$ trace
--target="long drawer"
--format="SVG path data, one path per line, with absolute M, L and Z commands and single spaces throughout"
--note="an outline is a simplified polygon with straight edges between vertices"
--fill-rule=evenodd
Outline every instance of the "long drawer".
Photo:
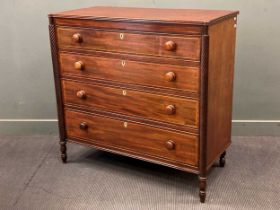
M 60 49 L 70 49 L 95 50 L 115 52 L 121 52 L 139 54 L 158 56 L 182 58 L 190 60 L 200 60 L 201 37 L 197 36 L 172 36 L 149 34 L 143 34 L 129 33 L 125 31 L 121 32 L 89 29 L 71 28 L 67 28 L 59 27 L 57 30 L 58 45 Z
M 63 91 L 64 103 L 84 106 L 95 109 L 103 109 L 109 111 L 142 117 L 154 120 L 177 124 L 182 125 L 186 125 L 194 127 L 198 127 L 198 123 L 199 113 L 198 108 L 199 104 L 197 100 L 176 97 L 166 96 L 143 92 L 123 89 L 115 87 L 107 87 L 99 85 L 89 84 L 74 81 L 64 80 L 62 81 L 63 87 Z
M 67 137 L 71 139 L 72 138 L 84 139 L 94 145 L 104 147 L 104 148 L 109 147 L 124 149 L 138 153 L 142 155 L 147 155 L 160 157 L 160 158 L 191 165 L 197 166 L 198 158 L 198 140 L 197 136 L 187 134 L 183 134 L 147 126 L 131 122 L 126 122 L 119 120 L 96 115 L 81 113 L 75 111 L 65 110 L 65 114 Z
M 81 77 L 93 78 L 111 80 L 126 83 L 138 84 L 148 86 L 153 86 L 163 88 L 168 88 L 188 91 L 197 93 L 199 90 L 199 76 L 200 72 L 198 67 L 191 67 L 175 65 L 159 64 L 120 59 L 90 55 L 67 53 L 60 53 L 60 61 L 61 71 L 63 76 L 69 74 Z

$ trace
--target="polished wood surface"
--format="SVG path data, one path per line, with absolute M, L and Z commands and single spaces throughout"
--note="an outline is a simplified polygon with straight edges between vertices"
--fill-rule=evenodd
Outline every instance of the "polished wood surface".
M 207 105 L 208 93 L 207 95 L 208 89 L 208 74 L 209 52 L 209 36 L 206 34 L 202 36 L 201 64 L 200 89 L 200 117 L 199 122 L 200 120 L 199 129 L 199 177 L 198 175 L 199 183 L 199 192 L 200 202 L 204 203 L 206 198 L 207 173 L 207 148 L 207 113 L 207 109 L 208 103 Z
M 165 144 L 167 149 L 170 150 L 174 150 L 176 145 L 176 143 L 172 140 L 168 140 L 168 142 L 167 140 Z
M 78 90 L 76 94 L 78 98 L 82 99 L 86 99 L 88 95 L 84 90 L 79 90 L 79 92 Z
M 155 120 L 182 125 L 197 127 L 199 115 L 198 110 L 198 101 L 184 98 L 172 97 L 153 94 L 137 91 L 125 89 L 101 86 L 102 85 L 87 84 L 79 82 L 64 80 L 63 82 L 63 88 L 64 104 L 74 104 L 89 107 L 93 109 L 101 109 L 129 115 L 135 115 Z
M 178 24 L 162 23 L 164 22 L 153 23 L 145 22 L 144 24 L 140 22 L 118 21 L 99 20 L 77 19 L 70 18 L 64 17 L 57 17 L 54 19 L 50 17 L 50 21 L 54 24 L 58 26 L 75 27 L 94 28 L 103 29 L 125 30 L 138 32 L 142 33 L 143 32 L 151 32 L 168 34 L 177 34 L 198 35 L 202 35 L 205 30 L 203 26 L 197 25 Z
M 175 51 L 177 47 L 177 43 L 175 43 L 175 42 L 171 40 L 164 43 L 164 45 L 166 50 L 171 51 Z
M 134 61 L 130 59 L 126 59 L 126 55 L 119 59 L 113 58 L 89 55 L 68 53 L 61 53 L 60 56 L 61 72 L 63 76 L 67 76 L 67 74 L 76 75 L 80 77 L 103 79 L 117 81 L 125 83 L 140 84 L 140 85 L 162 87 L 173 89 L 183 90 L 193 92 L 199 92 L 199 74 L 200 72 L 198 67 L 193 67 L 177 65 L 163 64 Z
M 106 147 L 107 144 L 111 146 L 124 148 L 142 154 L 147 154 L 186 164 L 197 165 L 198 155 L 198 143 L 197 136 L 176 133 L 142 125 L 137 123 L 127 122 L 117 120 L 99 116 L 86 114 L 73 111 L 66 110 L 65 114 L 66 118 L 66 123 L 67 137 L 86 139 L 94 144 L 101 146 L 101 145 Z M 86 123 L 88 129 L 80 129 L 80 123 Z
M 213 25 L 209 28 L 209 45 L 212 46 L 209 50 L 208 91 L 208 95 L 207 126 L 208 124 L 207 133 L 207 146 L 208 150 L 207 157 L 207 163 L 208 167 L 224 152 L 231 142 L 231 129 L 232 109 L 233 87 L 233 78 L 235 50 L 236 32 L 235 25 L 237 21 L 232 18 L 221 23 Z
M 82 61 L 78 61 L 74 62 L 74 68 L 77 70 L 84 70 L 85 66 L 84 62 Z
M 170 82 L 177 80 L 176 79 L 176 73 L 174 72 L 167 72 L 165 75 L 165 79 Z
M 80 33 L 76 33 L 72 35 L 72 38 L 73 42 L 78 43 L 82 43 L 83 42 L 83 38 L 81 34 Z
M 225 166 L 226 149 L 230 145 L 234 58 L 237 21 L 238 11 L 191 10 L 184 10 L 96 7 L 92 8 L 57 13 L 49 15 L 50 25 L 50 35 L 57 100 L 59 123 L 61 160 L 67 162 L 66 141 L 82 144 L 102 150 L 140 159 L 197 174 L 199 178 L 199 194 L 201 203 L 206 201 L 207 174 L 216 159 L 221 167 Z
M 128 121 L 132 121 L 136 122 L 150 126 L 153 126 L 162 129 L 166 129 L 171 130 L 177 132 L 183 132 L 185 133 L 198 135 L 199 133 L 199 128 L 195 127 L 177 124 L 170 123 L 170 122 L 154 120 L 149 118 L 144 118 L 140 116 L 136 115 L 129 115 L 121 113 L 113 112 L 109 110 L 101 109 L 95 109 L 87 106 L 83 106 L 75 104 L 65 104 L 64 107 L 65 108 L 73 109 L 82 111 L 87 112 L 91 114 L 98 114 L 103 116 L 107 116 L 118 119 Z
M 50 14 L 49 17 L 61 17 L 81 19 L 102 20 L 122 21 L 126 20 L 133 21 L 158 22 L 183 23 L 193 24 L 198 25 L 206 25 L 211 24 L 224 19 L 235 16 L 240 12 L 236 11 L 216 10 L 183 9 L 179 9 L 147 8 L 139 8 L 117 7 L 104 7 L 93 7 L 74 10 L 57 13 Z
M 57 110 L 58 116 L 59 133 L 60 141 L 59 140 L 61 157 L 63 163 L 66 163 L 67 159 L 66 137 L 65 129 L 64 112 L 64 111 L 61 86 L 61 77 L 59 69 L 59 64 L 58 51 L 57 42 L 56 29 L 54 25 L 49 25 L 49 33 L 50 39 L 52 60 L 53 66 L 54 82 L 56 93 Z
M 81 122 L 79 126 L 81 130 L 88 130 L 88 123 L 86 122 Z
M 154 34 L 142 34 L 130 33 L 126 31 L 115 32 L 109 31 L 88 29 L 72 28 L 68 28 L 60 27 L 57 29 L 58 39 L 58 45 L 60 49 L 76 49 L 107 51 L 114 52 L 131 53 L 149 55 L 158 56 L 183 58 L 191 60 L 199 60 L 200 54 L 200 37 L 192 36 L 181 37 L 173 36 L 166 36 Z M 73 40 L 74 34 L 75 36 L 80 35 L 76 39 L 81 40 L 79 41 Z
M 169 115 L 172 115 L 176 113 L 176 109 L 175 105 L 167 105 L 165 109 L 166 109 L 166 113 Z

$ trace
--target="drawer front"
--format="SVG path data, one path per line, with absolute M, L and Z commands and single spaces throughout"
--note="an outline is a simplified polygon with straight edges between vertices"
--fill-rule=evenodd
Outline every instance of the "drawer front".
M 199 89 L 199 68 L 195 67 L 191 67 L 174 65 L 158 64 L 118 59 L 101 57 L 97 56 L 65 53 L 60 53 L 60 60 L 62 75 L 68 74 L 91 78 L 103 79 L 117 81 L 121 82 L 138 84 L 148 86 L 152 86 L 176 89 L 184 90 L 197 93 Z
M 165 36 L 146 34 L 138 34 L 123 32 L 117 32 L 97 30 L 90 29 L 62 28 L 57 28 L 58 43 L 59 49 L 64 48 L 90 50 L 95 50 L 115 52 L 121 52 L 150 55 L 181 58 L 193 60 L 200 60 L 200 47 L 201 41 L 200 37 L 196 36 L 186 36 L 182 37 L 172 36 Z
M 63 88 L 64 102 L 67 104 L 73 104 L 85 106 L 91 108 L 103 109 L 109 111 L 142 117 L 155 120 L 182 125 L 186 125 L 196 127 L 198 126 L 198 101 L 189 99 L 166 96 L 159 95 L 137 91 L 129 90 L 118 88 L 108 87 L 97 85 L 91 85 L 78 82 L 62 80 Z
M 173 132 L 130 122 L 126 122 L 119 120 L 104 117 L 100 116 L 81 113 L 74 111 L 66 110 L 65 113 L 67 138 L 76 138 L 85 139 L 96 146 L 107 147 L 105 146 L 124 149 L 138 153 L 140 155 L 148 155 L 155 156 L 173 161 L 197 166 L 198 158 L 198 140 L 197 136 Z

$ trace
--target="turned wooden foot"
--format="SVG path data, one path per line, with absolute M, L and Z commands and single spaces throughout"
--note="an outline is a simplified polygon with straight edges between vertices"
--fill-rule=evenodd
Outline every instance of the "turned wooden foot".
M 220 167 L 224 167 L 225 165 L 226 160 L 225 162 L 226 151 L 222 153 L 220 157 L 219 164 Z
M 206 196 L 206 186 L 207 178 L 202 176 L 199 176 L 199 190 L 200 202 L 203 203 L 205 202 Z
M 67 161 L 67 152 L 66 141 L 60 141 L 60 145 L 61 157 L 63 163 L 66 163 Z

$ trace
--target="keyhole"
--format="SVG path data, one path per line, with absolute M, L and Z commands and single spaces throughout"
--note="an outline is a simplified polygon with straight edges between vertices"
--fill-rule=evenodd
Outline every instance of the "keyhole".
M 127 95 L 127 91 L 125 90 L 122 91 L 122 92 L 124 96 Z
M 120 33 L 120 39 L 123 40 L 124 38 L 124 34 L 122 33 Z
M 123 67 L 127 64 L 126 63 L 123 59 L 122 61 L 122 65 Z
M 123 125 L 126 129 L 128 125 L 128 123 L 126 122 L 124 122 Z

